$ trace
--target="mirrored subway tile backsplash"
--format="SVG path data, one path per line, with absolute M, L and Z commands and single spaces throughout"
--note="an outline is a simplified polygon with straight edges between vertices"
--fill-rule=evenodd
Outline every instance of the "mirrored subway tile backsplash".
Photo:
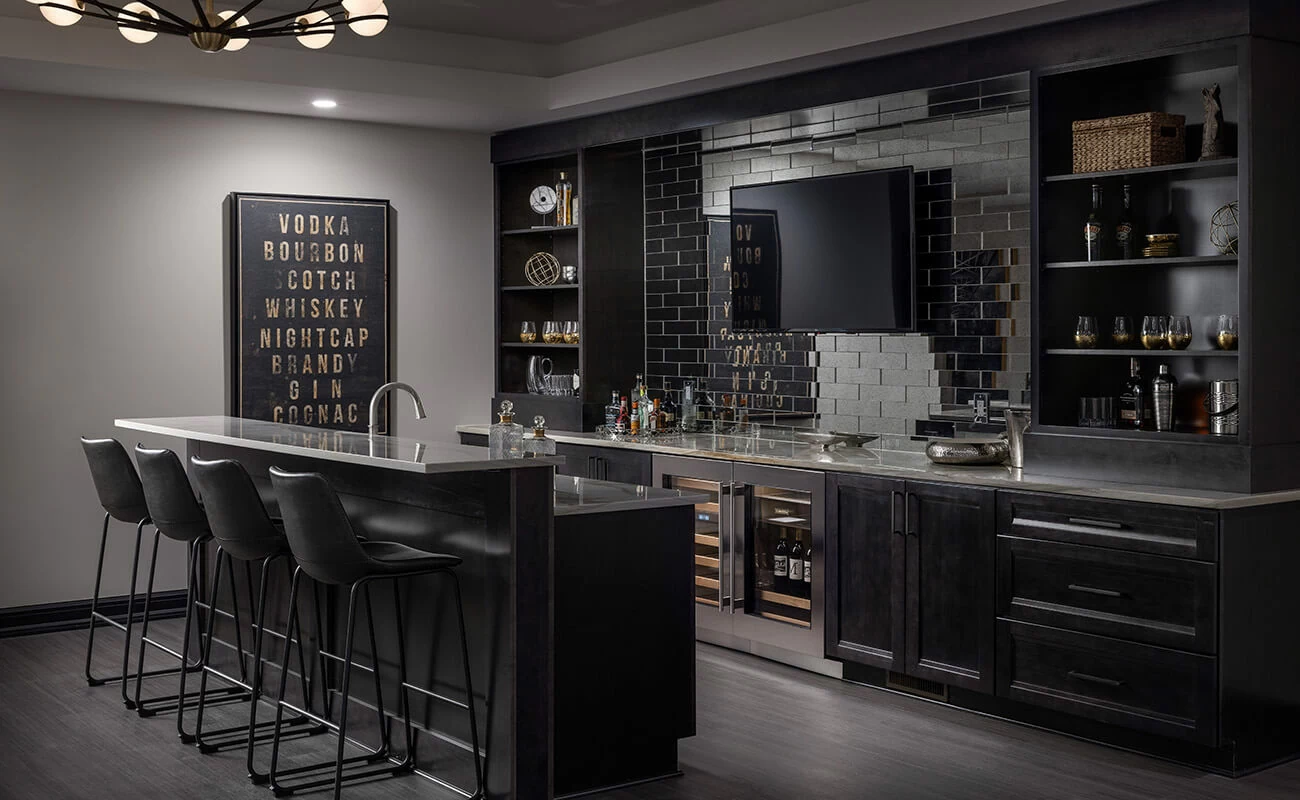
M 647 367 L 652 386 L 679 387 L 686 377 L 704 377 L 716 393 L 739 393 L 751 408 L 819 413 L 822 428 L 909 436 L 920 422 L 968 407 L 976 393 L 987 392 L 994 404 L 1027 402 L 1030 376 L 1029 78 L 1022 74 L 790 112 L 646 140 L 646 212 Z M 910 165 L 915 168 L 919 335 L 825 335 L 737 334 L 729 329 L 729 192 L 731 187 Z

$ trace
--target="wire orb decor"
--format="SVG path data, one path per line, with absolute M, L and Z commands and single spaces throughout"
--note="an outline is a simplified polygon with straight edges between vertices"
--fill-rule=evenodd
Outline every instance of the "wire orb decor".
M 1222 206 L 1215 211 L 1211 219 L 1210 239 L 1221 255 L 1234 255 L 1238 254 L 1239 228 L 1239 213 L 1237 201 L 1233 201 Z
M 526 279 L 534 286 L 547 286 L 555 284 L 559 279 L 561 272 L 559 260 L 553 254 L 545 252 L 537 252 L 526 260 L 524 271 Z

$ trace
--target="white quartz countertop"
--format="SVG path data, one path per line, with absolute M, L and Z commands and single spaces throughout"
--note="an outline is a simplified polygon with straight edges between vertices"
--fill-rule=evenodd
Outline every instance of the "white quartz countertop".
M 1032 467 L 1020 471 L 1005 467 L 968 467 L 933 464 L 921 453 L 840 447 L 824 452 L 818 447 L 799 443 L 762 440 L 743 436 L 711 434 L 689 434 L 676 438 L 671 444 L 611 441 L 595 434 L 547 430 L 548 436 L 561 443 L 634 450 L 678 456 L 720 459 L 795 468 L 873 475 L 883 477 L 972 485 L 1012 490 L 1035 491 L 1073 496 L 1222 510 L 1300 501 L 1300 490 L 1253 494 L 1126 484 L 1046 475 L 1033 472 Z M 487 435 L 488 425 L 458 425 L 457 433 Z
M 221 416 L 115 419 L 117 428 L 183 439 L 230 445 L 271 452 L 425 474 L 543 467 L 564 464 L 562 456 L 531 459 L 489 460 L 484 448 L 441 442 L 426 442 L 391 436 L 370 436 L 366 434 Z
M 642 510 L 680 506 L 687 506 L 710 501 L 706 495 L 671 489 L 640 486 L 608 481 L 557 475 L 555 479 L 555 516 L 561 516 Z

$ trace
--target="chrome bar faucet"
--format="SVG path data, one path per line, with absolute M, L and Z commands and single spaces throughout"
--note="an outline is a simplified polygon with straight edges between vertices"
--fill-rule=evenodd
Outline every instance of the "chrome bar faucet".
M 403 390 L 410 394 L 413 400 L 417 419 L 425 419 L 426 415 L 420 396 L 412 386 L 404 382 L 388 382 L 378 388 L 372 397 L 369 408 L 369 420 L 368 429 L 369 435 L 373 436 L 378 433 L 379 423 L 379 404 L 382 397 L 391 390 Z

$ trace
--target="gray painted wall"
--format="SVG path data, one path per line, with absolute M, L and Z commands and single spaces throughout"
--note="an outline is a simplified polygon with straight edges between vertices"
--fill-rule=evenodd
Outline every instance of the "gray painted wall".
M 0 608 L 90 597 L 101 514 L 77 439 L 79 434 L 116 435 L 130 448 L 138 438 L 112 428 L 114 417 L 223 413 L 225 394 L 223 332 L 223 200 L 231 190 L 389 198 L 397 214 L 394 258 L 395 376 L 419 388 L 430 418 L 417 423 L 405 401 L 395 407 L 397 433 L 432 440 L 450 440 L 455 423 L 482 417 L 482 400 L 492 392 L 492 176 L 487 136 L 170 106 L 0 92 L 0 119 L 4 119 L 0 164 L 0 335 L 4 348 L 0 417 L 7 426 L 0 485 Z M 128 585 L 130 529 L 114 524 L 103 592 L 124 595 Z M 164 547 L 159 586 L 183 586 L 183 547 Z M 180 444 L 146 436 L 146 443 Z

